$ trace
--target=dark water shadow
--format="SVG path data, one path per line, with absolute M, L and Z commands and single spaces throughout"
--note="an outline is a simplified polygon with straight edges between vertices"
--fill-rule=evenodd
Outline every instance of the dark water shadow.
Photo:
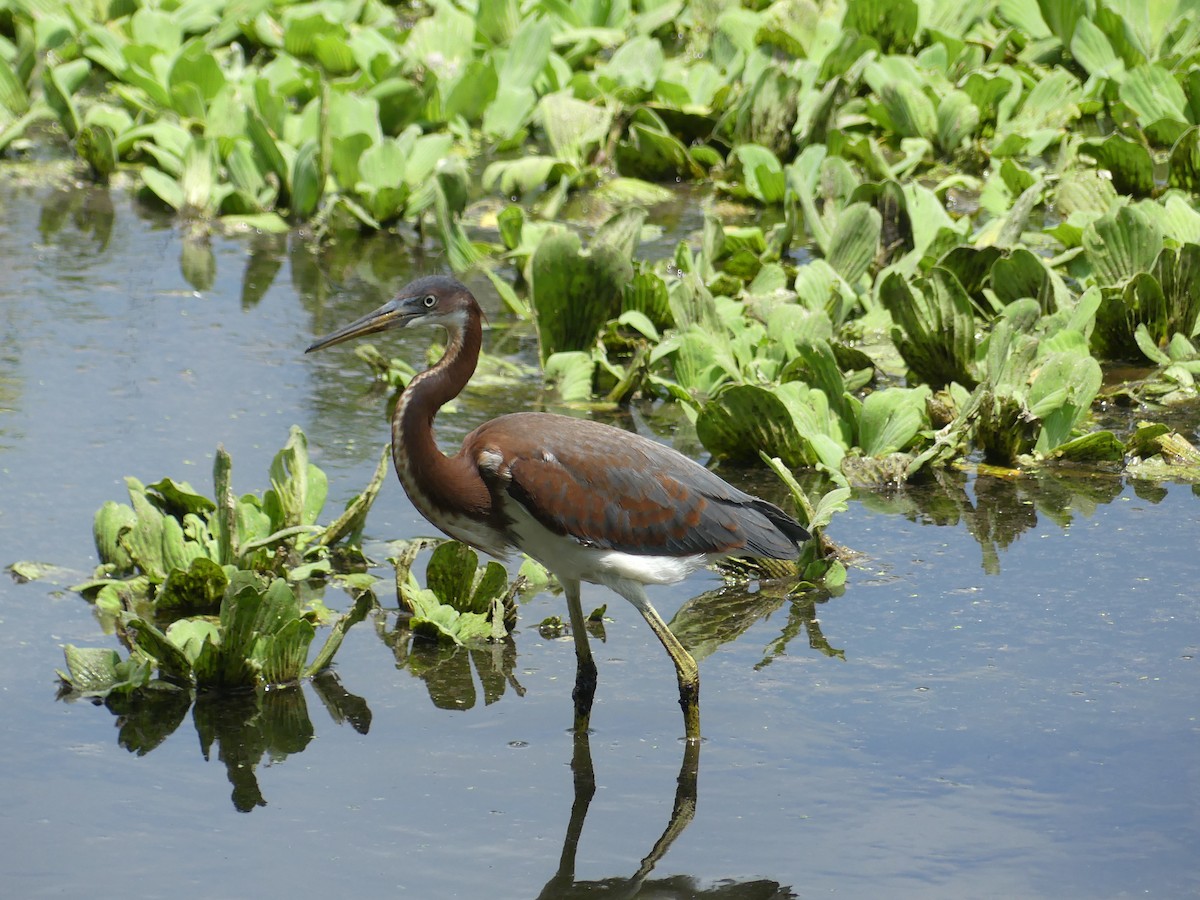
M 244 813 L 268 804 L 258 781 L 256 769 L 264 760 L 273 766 L 306 749 L 315 734 L 303 689 L 298 684 L 293 686 L 225 693 L 204 692 L 194 696 L 188 690 L 146 690 L 125 694 L 111 694 L 103 703 L 116 718 L 118 746 L 137 756 L 144 756 L 156 749 L 182 725 L 190 708 L 204 759 L 209 762 L 214 754 L 224 765 L 232 788 L 231 799 L 236 810 Z M 336 725 L 349 724 L 358 734 L 367 734 L 373 717 L 365 699 L 346 690 L 335 674 L 327 671 L 310 680 L 311 687 Z
M 795 592 L 790 581 L 763 581 L 750 584 L 732 584 L 701 594 L 683 603 L 669 623 L 671 629 L 697 661 L 706 658 L 722 645 L 736 640 L 760 620 L 766 620 L 787 605 L 787 616 L 778 637 L 767 646 L 755 668 L 765 667 L 775 658 L 786 654 L 789 643 L 803 631 L 806 635 L 809 647 L 827 657 L 845 658 L 845 651 L 832 646 L 822 631 L 817 608 L 842 592 L 819 588 Z
M 974 474 L 956 469 L 938 469 L 927 482 L 886 490 L 856 489 L 854 497 L 871 511 L 902 515 L 911 521 L 944 526 L 964 525 L 981 548 L 981 564 L 987 575 L 999 574 L 1001 553 L 1038 525 L 1040 515 L 1065 529 L 1079 518 L 1090 518 L 1100 506 L 1114 502 L 1125 489 L 1126 479 L 1119 474 L 1091 469 L 1046 466 L 1030 470 L 982 470 Z M 1164 488 L 1159 498 L 1143 497 L 1154 503 L 1166 496 Z M 1136 491 L 1139 483 L 1130 479 Z
M 650 877 L 657 865 L 693 820 L 697 808 L 700 741 L 685 742 L 672 810 L 665 828 L 632 874 L 585 881 L 576 881 L 575 871 L 585 820 L 596 790 L 595 771 L 591 753 L 589 735 L 585 732 L 574 735 L 571 767 L 573 775 L 574 795 L 557 870 L 538 895 L 539 900 L 558 898 L 613 898 L 662 897 L 725 898 L 729 900 L 783 900 L 797 896 L 791 889 L 769 880 L 737 881 L 721 881 L 706 888 L 690 876 L 676 875 L 654 879 Z
M 397 669 L 404 669 L 424 683 L 435 708 L 451 710 L 463 710 L 475 708 L 481 692 L 484 705 L 488 706 L 500 700 L 509 688 L 518 696 L 525 695 L 525 689 L 516 678 L 517 648 L 512 636 L 480 646 L 464 646 L 446 645 L 417 636 L 403 624 L 403 617 L 397 616 L 389 627 L 390 615 L 379 613 L 374 619 L 377 636 L 392 651 Z M 477 692 L 476 677 L 480 685 Z

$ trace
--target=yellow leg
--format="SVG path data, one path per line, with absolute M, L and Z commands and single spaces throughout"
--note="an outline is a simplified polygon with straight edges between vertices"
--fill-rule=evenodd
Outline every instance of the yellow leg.
M 640 583 L 622 580 L 619 585 L 611 585 L 615 590 L 631 602 L 641 613 L 670 656 L 676 669 L 680 696 L 679 702 L 683 712 L 686 738 L 690 741 L 698 741 L 700 737 L 699 710 L 699 681 L 698 668 L 693 658 L 673 634 L 649 601 Z
M 597 683 L 597 668 L 592 657 L 587 637 L 586 625 L 581 606 L 580 591 L 580 582 L 562 581 L 566 596 L 572 632 L 576 650 L 577 666 L 576 682 L 572 694 L 575 710 L 574 729 L 577 734 L 587 732 Z

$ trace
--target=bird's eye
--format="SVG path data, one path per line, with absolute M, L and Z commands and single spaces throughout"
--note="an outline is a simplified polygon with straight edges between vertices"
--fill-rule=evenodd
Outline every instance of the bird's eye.
M 431 308 L 435 306 L 436 302 L 436 297 L 433 295 L 428 295 L 423 299 L 423 303 L 426 308 Z

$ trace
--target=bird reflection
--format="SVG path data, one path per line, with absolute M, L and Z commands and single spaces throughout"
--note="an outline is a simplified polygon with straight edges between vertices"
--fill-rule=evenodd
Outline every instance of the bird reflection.
M 632 898 L 640 896 L 718 898 L 729 900 L 783 900 L 797 896 L 790 889 L 768 879 L 740 882 L 723 881 L 706 888 L 690 876 L 678 875 L 651 879 L 653 870 L 694 818 L 697 802 L 700 742 L 685 741 L 673 806 L 667 825 L 633 874 L 627 877 L 617 876 L 591 881 L 576 881 L 575 876 L 576 861 L 585 819 L 596 788 L 595 776 L 588 732 L 575 732 L 571 766 L 574 785 L 574 796 L 558 868 L 539 895 L 540 900 L 556 898 Z

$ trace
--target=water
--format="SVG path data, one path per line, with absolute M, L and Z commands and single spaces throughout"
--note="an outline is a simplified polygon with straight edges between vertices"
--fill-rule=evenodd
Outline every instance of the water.
M 1092 479 L 947 477 L 943 485 L 893 500 L 865 495 L 834 523 L 831 536 L 862 554 L 842 594 L 809 604 L 761 603 L 774 610 L 701 660 L 704 740 L 692 808 L 673 669 L 635 611 L 600 588 L 585 586 L 585 609 L 608 603 L 605 642 L 592 641 L 601 674 L 589 748 L 570 739 L 573 644 L 535 626 L 564 607 L 548 593 L 523 606 L 507 682 L 488 653 L 442 665 L 428 682 L 398 665 L 383 622 L 355 626 L 338 656 L 336 679 L 238 702 L 119 719 L 103 707 L 54 701 L 62 643 L 110 647 L 86 602 L 49 584 L 0 582 L 0 864 L 4 896 L 355 896 L 472 897 L 641 896 L 1058 897 L 1185 896 L 1200 890 L 1198 710 L 1197 499 L 1191 488 Z M 236 491 L 262 490 L 270 458 L 298 423 L 331 482 L 329 512 L 365 486 L 386 435 L 385 403 L 349 349 L 303 357 L 311 338 L 363 312 L 409 274 L 438 266 L 379 239 L 366 258 L 343 246 L 315 257 L 298 241 L 248 237 L 187 244 L 171 224 L 114 195 L 55 191 L 10 179 L 0 189 L 0 285 L 0 564 L 28 558 L 63 565 L 67 584 L 95 566 L 90 517 L 105 500 L 125 500 L 123 476 L 184 478 L 207 492 L 215 445 L 232 453 Z M 431 533 L 390 478 L 367 523 L 376 557 L 389 540 Z M 447 444 L 489 416 L 536 402 L 534 380 L 497 398 L 476 391 L 438 423 Z M 664 616 L 719 584 L 704 574 L 652 595 Z M 488 335 L 523 360 L 533 359 L 528 328 Z M 426 335 L 381 340 L 387 352 L 420 362 Z M 493 324 L 508 322 L 485 290 Z M 325 602 L 344 609 L 347 599 L 331 589 Z

